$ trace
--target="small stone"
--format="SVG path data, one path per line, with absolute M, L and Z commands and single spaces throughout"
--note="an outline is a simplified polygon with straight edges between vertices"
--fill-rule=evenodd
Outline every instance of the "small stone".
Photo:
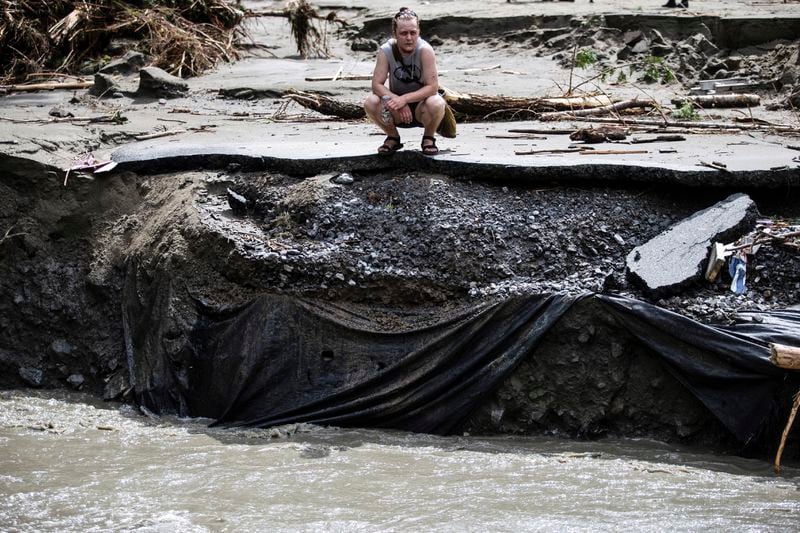
M 27 367 L 20 367 L 19 370 L 19 376 L 29 385 L 33 387 L 38 387 L 42 386 L 44 379 L 44 375 L 43 371 L 35 368 Z
M 67 379 L 67 383 L 72 387 L 77 390 L 83 386 L 85 379 L 82 374 L 71 374 Z
M 332 180 L 335 183 L 343 185 L 348 185 L 353 183 L 354 179 L 349 173 L 343 172 L 334 177 Z

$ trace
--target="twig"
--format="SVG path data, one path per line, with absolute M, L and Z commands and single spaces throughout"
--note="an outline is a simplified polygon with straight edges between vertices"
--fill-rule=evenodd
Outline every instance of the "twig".
M 580 148 L 557 149 L 545 149 L 525 151 L 515 151 L 515 155 L 527 155 L 544 154 L 551 153 L 555 154 L 564 153 L 580 153 L 582 152 L 593 153 L 593 149 L 589 147 L 578 147 Z
M 4 90 L 10 92 L 30 92 L 42 90 L 54 90 L 58 89 L 65 90 L 70 90 L 90 88 L 94 85 L 94 81 L 88 81 L 84 82 L 71 82 L 61 83 L 57 82 L 51 83 L 44 83 L 21 85 L 0 85 L 0 90 Z
M 649 150 L 595 150 L 593 151 L 582 151 L 581 155 L 615 155 L 638 154 L 647 154 Z
M 792 409 L 783 432 L 780 444 L 774 463 L 774 470 L 777 476 L 781 474 L 781 467 L 780 463 L 786 440 L 787 440 L 788 434 L 793 424 L 800 405 L 800 391 L 795 394 Z
M 7 240 L 12 238 L 15 237 L 27 235 L 28 233 L 24 232 L 16 233 L 12 234 L 11 231 L 14 229 L 15 225 L 12 225 L 12 226 L 8 228 L 2 238 L 0 238 L 0 244 L 1 244 Z
M 543 121 L 554 120 L 568 120 L 577 117 L 591 116 L 617 112 L 621 110 L 633 108 L 638 108 L 655 107 L 656 103 L 652 100 L 639 100 L 635 98 L 625 101 L 616 103 L 608 106 L 586 109 L 582 109 L 571 111 L 563 111 L 544 113 L 540 115 L 539 119 Z

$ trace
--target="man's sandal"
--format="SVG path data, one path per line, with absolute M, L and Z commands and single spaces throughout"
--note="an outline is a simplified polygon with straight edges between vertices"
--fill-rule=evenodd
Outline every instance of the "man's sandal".
M 425 135 L 422 138 L 421 149 L 423 154 L 429 156 L 437 155 L 439 151 L 438 147 L 436 145 L 436 141 L 434 137 Z M 427 144 L 425 142 L 427 140 L 431 142 Z
M 387 136 L 384 142 L 378 149 L 378 153 L 381 155 L 388 155 L 392 154 L 401 149 L 403 145 L 399 136 Z M 392 144 L 388 144 L 391 142 Z

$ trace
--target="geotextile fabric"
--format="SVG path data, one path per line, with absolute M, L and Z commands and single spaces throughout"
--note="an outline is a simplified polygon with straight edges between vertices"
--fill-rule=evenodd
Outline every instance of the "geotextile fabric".
M 150 280 L 143 291 L 134 267 L 128 273 L 124 294 L 123 323 L 132 385 L 139 403 L 154 412 L 215 418 L 217 424 L 260 427 L 299 422 L 358 427 L 390 428 L 437 434 L 455 433 L 478 405 L 502 383 L 526 357 L 536 357 L 536 347 L 543 335 L 579 300 L 592 298 L 624 328 L 662 359 L 668 369 L 743 443 L 758 435 L 774 412 L 776 395 L 781 390 L 788 373 L 770 364 L 768 342 L 800 345 L 800 311 L 760 313 L 761 320 L 727 328 L 708 326 L 643 302 L 616 296 L 551 294 L 514 298 L 441 313 L 439 320 L 412 321 L 398 310 L 390 326 L 347 305 L 265 293 L 238 307 L 212 306 L 175 288 L 171 280 Z

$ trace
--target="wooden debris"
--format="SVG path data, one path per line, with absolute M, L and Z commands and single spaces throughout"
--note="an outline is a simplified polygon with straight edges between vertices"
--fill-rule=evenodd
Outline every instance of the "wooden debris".
M 774 365 L 780 368 L 795 370 L 800 370 L 800 347 L 796 347 L 774 343 L 770 343 L 770 349 L 771 353 L 770 360 Z
M 517 134 L 513 135 L 486 135 L 486 138 L 493 139 L 512 139 L 535 140 L 544 140 L 548 138 L 546 136 L 527 134 Z
M 800 128 L 793 126 L 781 124 L 771 124 L 767 125 L 759 124 L 743 125 L 714 122 L 690 121 L 677 121 L 649 119 L 631 118 L 589 117 L 574 116 L 571 120 L 604 123 L 622 124 L 626 126 L 653 126 L 694 129 L 712 129 L 742 131 L 755 130 L 761 131 L 764 130 L 777 132 L 796 133 L 800 134 Z
M 443 88 L 445 92 L 444 97 L 447 102 L 455 111 L 466 115 L 483 116 L 500 111 L 516 111 L 525 110 L 533 112 L 538 112 L 555 109 L 582 109 L 609 105 L 612 101 L 605 95 L 579 97 L 539 98 L 512 97 L 466 93 L 459 93 Z
M 728 167 L 724 164 L 717 162 L 710 162 L 700 161 L 698 164 L 701 166 L 703 166 L 722 171 L 727 172 L 731 172 L 726 168 Z
M 191 132 L 204 132 L 215 126 L 213 125 L 203 125 L 199 127 L 192 127 L 184 129 L 166 130 L 149 134 L 137 135 L 133 138 L 139 141 L 147 140 Z
M 732 251 L 725 244 L 718 242 L 714 242 L 712 245 L 705 273 L 705 279 L 710 282 L 714 282 L 725 263 L 727 257 L 731 255 Z
M 782 436 L 778 451 L 777 451 L 774 463 L 774 470 L 777 476 L 781 474 L 781 467 L 780 463 L 782 455 L 789 432 L 793 424 L 799 408 L 800 408 L 800 390 L 795 395 L 793 405 L 785 427 Z
M 345 119 L 359 119 L 364 118 L 366 114 L 362 106 L 339 101 L 330 98 L 317 93 L 305 92 L 290 89 L 284 97 L 290 99 L 305 107 L 313 110 L 325 115 L 339 117 Z
M 542 113 L 538 118 L 543 121 L 558 120 L 568 120 L 575 117 L 594 116 L 616 113 L 623 110 L 632 109 L 640 109 L 657 107 L 656 101 L 648 99 L 642 100 L 635 98 L 634 99 L 603 106 L 584 109 L 578 109 L 567 111 L 546 113 Z
M 515 151 L 515 155 L 525 155 L 548 154 L 573 153 L 580 153 L 585 152 L 588 150 L 593 150 L 589 147 L 575 147 L 577 148 L 557 149 L 544 149 L 525 151 Z
M 43 90 L 75 90 L 89 88 L 94 85 L 94 81 L 83 81 L 79 82 L 63 82 L 41 83 L 31 84 L 9 85 L 0 85 L 0 89 L 9 92 L 31 92 Z
M 305 81 L 311 82 L 330 81 L 335 81 L 339 80 L 344 81 L 367 81 L 372 79 L 372 74 L 365 74 L 363 75 L 342 75 L 336 76 L 306 77 Z
M 671 103 L 677 107 L 680 107 L 688 103 L 703 108 L 709 108 L 713 107 L 720 108 L 726 108 L 755 107 L 760 105 L 760 96 L 753 94 L 715 94 L 711 95 L 698 95 L 672 99 Z
M 610 141 L 618 141 L 623 140 L 627 137 L 627 133 L 625 129 L 617 127 L 606 127 L 593 128 L 593 127 L 579 129 L 570 134 L 570 140 L 577 141 L 582 141 L 588 143 L 600 143 Z
M 638 144 L 660 142 L 673 142 L 684 141 L 687 139 L 682 135 L 670 134 L 672 135 L 659 135 L 653 138 L 641 139 L 643 138 L 635 138 L 630 141 L 631 144 Z
M 570 134 L 574 132 L 574 128 L 534 128 L 532 129 L 528 128 L 523 129 L 509 129 L 508 132 L 510 133 L 533 134 L 542 134 L 547 135 L 551 134 L 555 135 L 562 134 Z
M 583 155 L 618 155 L 641 154 L 645 154 L 649 153 L 648 150 L 615 150 L 611 149 L 609 150 L 604 150 L 584 151 L 580 153 Z

